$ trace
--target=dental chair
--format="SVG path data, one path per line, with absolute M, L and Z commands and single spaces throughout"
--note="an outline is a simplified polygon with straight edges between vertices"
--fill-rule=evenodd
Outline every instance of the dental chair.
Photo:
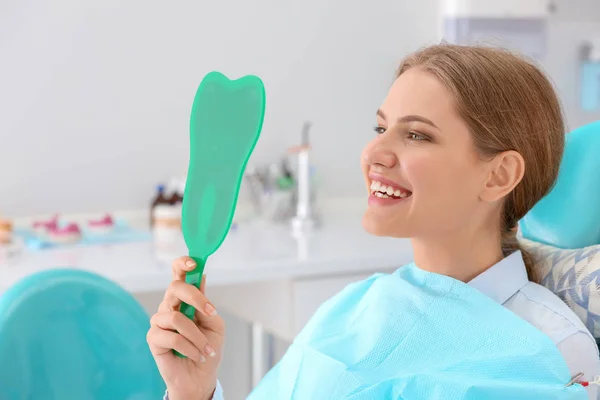
M 0 298 L 0 400 L 42 399 L 47 400 L 88 399 L 101 400 L 133 400 L 162 399 L 165 388 L 146 342 L 146 333 L 149 327 L 149 318 L 139 303 L 128 293 L 116 284 L 98 275 L 76 269 L 55 269 L 37 273 L 25 278 L 7 290 Z
M 566 138 L 566 145 L 557 183 L 551 192 L 536 205 L 520 222 L 520 240 L 523 247 L 531 253 L 535 261 L 536 267 L 542 279 L 540 283 L 559 296 L 582 320 L 600 345 L 600 120 L 569 133 Z

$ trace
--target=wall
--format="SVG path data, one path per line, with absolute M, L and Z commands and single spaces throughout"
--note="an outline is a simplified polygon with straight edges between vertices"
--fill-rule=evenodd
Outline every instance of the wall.
M 600 112 L 589 113 L 582 110 L 579 106 L 580 95 L 579 68 L 579 52 L 582 41 L 600 35 L 600 0 L 579 0 L 569 2 L 565 1 L 559 3 L 558 14 L 550 19 L 549 30 L 549 47 L 544 62 L 544 67 L 553 80 L 560 94 L 568 121 L 568 125 L 570 130 L 600 119 Z M 574 9 L 576 4 L 581 4 L 582 8 Z M 567 8 L 570 3 L 572 8 Z
M 400 56 L 433 38 L 430 32 L 436 17 L 422 12 L 409 2 L 320 0 L 293 2 L 266 0 L 228 2 L 111 0 L 89 2 L 28 0 L 0 4 L 0 133 L 3 144 L 0 148 L 0 211 L 15 216 L 63 211 L 79 212 L 146 207 L 156 182 L 175 174 L 185 174 L 188 160 L 187 139 L 190 107 L 199 80 L 213 68 L 234 77 L 249 73 L 260 75 L 267 85 L 268 104 L 264 130 L 252 162 L 259 163 L 276 160 L 289 146 L 299 142 L 301 125 L 306 118 L 314 122 L 313 139 L 316 161 L 326 191 L 347 195 L 361 190 L 358 161 L 361 146 L 372 136 L 373 115 L 392 78 L 395 65 Z M 420 2 L 425 9 L 434 5 L 434 0 Z M 333 172 L 344 167 L 345 175 Z
M 118 209 L 135 209 L 146 206 L 157 181 L 185 174 L 188 158 L 187 136 L 190 106 L 197 86 L 203 75 L 214 68 L 234 77 L 249 73 L 260 75 L 267 85 L 268 104 L 264 130 L 251 162 L 257 164 L 276 160 L 288 146 L 298 142 L 301 125 L 305 119 L 313 121 L 314 156 L 323 193 L 342 195 L 363 194 L 358 159 L 361 148 L 372 136 L 373 114 L 385 94 L 398 61 L 405 53 L 436 40 L 438 16 L 428 10 L 435 9 L 438 0 L 416 2 L 381 0 L 366 1 L 310 0 L 295 2 L 264 0 L 227 2 L 112 0 L 79 2 L 71 0 L 30 0 L 0 3 L 0 191 L 0 212 L 15 216 L 57 212 L 89 212 Z M 572 127 L 600 118 L 600 114 L 584 115 L 577 108 L 576 49 L 581 39 L 600 30 L 600 7 L 596 0 L 561 1 L 551 23 L 550 50 L 545 65 L 560 89 Z

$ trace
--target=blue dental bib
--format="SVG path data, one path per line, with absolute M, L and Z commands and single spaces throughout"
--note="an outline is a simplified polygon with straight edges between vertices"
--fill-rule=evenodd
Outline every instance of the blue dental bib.
M 563 387 L 572 378 L 564 359 L 552 341 L 543 333 L 507 309 L 466 284 L 446 276 L 423 271 L 412 263 L 389 275 L 380 274 L 349 286 L 321 306 L 290 347 L 285 355 L 247 398 L 251 400 L 275 399 L 280 400 L 364 400 L 371 399 L 418 400 L 587 400 L 587 394 L 581 385 Z

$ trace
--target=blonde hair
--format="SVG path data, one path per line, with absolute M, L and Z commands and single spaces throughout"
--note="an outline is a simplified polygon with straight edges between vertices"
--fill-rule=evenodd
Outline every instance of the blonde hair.
M 402 63 L 397 72 L 397 77 L 411 68 L 418 67 L 436 76 L 454 96 L 458 113 L 468 125 L 476 147 L 483 157 L 492 157 L 504 151 L 513 150 L 521 154 L 525 162 L 525 172 L 522 180 L 505 199 L 501 218 L 502 240 L 501 245 L 505 256 L 517 250 L 522 252 L 530 281 L 538 282 L 538 278 L 534 270 L 532 257 L 521 247 L 516 237 L 518 221 L 543 197 L 548 193 L 556 182 L 565 142 L 565 125 L 560 103 L 552 84 L 542 71 L 531 62 L 506 50 L 488 47 L 441 44 L 427 47 L 408 56 Z

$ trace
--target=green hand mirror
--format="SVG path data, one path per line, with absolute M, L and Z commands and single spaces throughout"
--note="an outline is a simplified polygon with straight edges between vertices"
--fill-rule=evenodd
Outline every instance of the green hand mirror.
M 190 157 L 182 210 L 182 228 L 189 255 L 196 263 L 197 267 L 186 275 L 186 282 L 200 288 L 205 265 L 209 256 L 219 248 L 230 229 L 245 167 L 259 137 L 263 123 L 265 107 L 265 91 L 263 83 L 258 77 L 249 75 L 232 81 L 219 72 L 211 72 L 205 76 L 198 88 L 192 108 L 190 126 Z M 180 311 L 193 320 L 195 311 L 192 306 L 182 303 Z

